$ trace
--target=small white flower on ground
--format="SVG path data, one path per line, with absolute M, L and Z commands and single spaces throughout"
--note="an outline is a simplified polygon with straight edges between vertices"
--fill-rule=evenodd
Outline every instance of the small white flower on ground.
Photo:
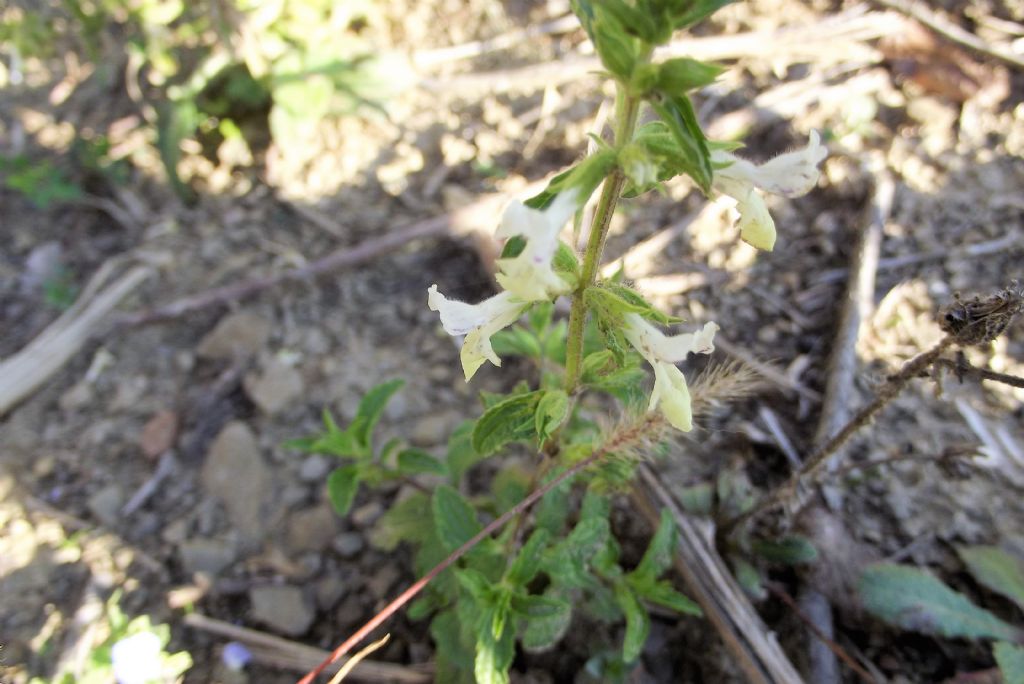
M 499 271 L 496 278 L 501 286 L 524 302 L 539 301 L 548 301 L 569 291 L 569 286 L 552 268 L 552 260 L 559 244 L 559 233 L 577 209 L 577 190 L 568 190 L 558 194 L 549 206 L 543 210 L 532 209 L 520 202 L 513 202 L 506 209 L 496 234 L 498 238 L 525 237 L 527 246 L 514 258 L 498 259 L 497 264 Z
M 808 144 L 805 148 L 781 155 L 761 165 L 757 165 L 722 150 L 713 151 L 711 158 L 714 166 L 727 165 L 715 170 L 712 185 L 716 191 L 734 198 L 740 215 L 739 224 L 742 239 L 756 248 L 771 251 L 777 238 L 774 222 L 763 199 L 755 189 L 792 198 L 806 194 L 816 185 L 820 174 L 818 166 L 827 155 L 827 150 L 820 142 L 818 131 L 811 131 Z
M 493 350 L 490 339 L 493 334 L 515 322 L 520 316 L 528 304 L 509 291 L 502 292 L 477 304 L 472 304 L 450 300 L 438 291 L 435 284 L 428 289 L 428 305 L 431 310 L 439 312 L 442 325 L 447 333 L 454 336 L 465 335 L 460 355 L 467 383 L 485 361 L 490 361 L 497 366 L 501 366 L 501 360 Z
M 115 642 L 111 649 L 111 660 L 114 676 L 118 684 L 150 684 L 154 681 L 158 682 L 162 680 L 161 659 L 163 650 L 160 638 L 152 632 L 141 632 Z
M 713 339 L 720 326 L 712 322 L 706 323 L 700 331 L 672 336 L 666 335 L 640 315 L 631 313 L 624 316 L 625 322 L 624 333 L 628 341 L 652 365 L 655 375 L 655 383 L 648 410 L 653 410 L 659 407 L 670 424 L 682 431 L 690 431 L 692 427 L 692 412 L 690 396 L 685 378 L 675 364 L 683 360 L 691 353 L 711 353 L 714 349 Z

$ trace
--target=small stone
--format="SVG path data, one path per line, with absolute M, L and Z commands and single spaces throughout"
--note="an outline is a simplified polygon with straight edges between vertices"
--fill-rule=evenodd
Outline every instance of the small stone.
M 353 524 L 358 527 L 366 527 L 373 524 L 380 516 L 383 512 L 383 507 L 378 501 L 372 501 L 355 509 L 350 515 L 350 519 Z
M 367 588 L 371 594 L 377 599 L 381 599 L 386 597 L 390 589 L 399 578 L 399 571 L 393 565 L 385 565 L 377 570 L 367 581 Z
M 315 584 L 316 600 L 318 607 L 323 610 L 328 610 L 335 605 L 344 593 L 344 583 L 336 574 L 329 574 Z
M 163 541 L 169 544 L 177 544 L 187 539 L 189 523 L 186 519 L 177 519 L 166 526 L 161 534 Z
M 315 612 L 299 587 L 287 586 L 263 586 L 250 589 L 249 594 L 253 619 L 264 624 L 278 632 L 290 636 L 297 637 L 305 633 L 313 623 Z
M 344 558 L 349 559 L 353 558 L 361 552 L 365 546 L 365 542 L 361 534 L 353 532 L 346 532 L 335 537 L 331 545 L 334 551 Z
M 299 470 L 299 478 L 305 482 L 321 482 L 325 480 L 334 463 L 324 455 L 318 454 L 313 454 L 305 459 L 302 463 Z
M 201 340 L 197 349 L 199 356 L 211 359 L 228 359 L 249 356 L 262 349 L 270 336 L 271 326 L 267 320 L 253 313 L 244 311 L 231 314 L 220 320 L 216 327 Z
M 107 526 L 114 526 L 120 518 L 120 510 L 124 502 L 124 497 L 119 484 L 109 484 L 91 495 L 87 504 L 89 511 L 103 524 Z
M 197 538 L 186 540 L 179 545 L 178 552 L 179 558 L 186 573 L 190 576 L 196 573 L 205 573 L 211 575 L 216 575 L 233 563 L 236 558 L 236 550 L 234 544 L 228 540 L 218 539 Z
M 158 457 L 174 445 L 178 432 L 178 416 L 174 411 L 162 410 L 153 415 L 143 428 L 139 440 L 140 447 L 145 455 L 150 458 Z
M 450 412 L 445 412 L 425 416 L 417 420 L 413 425 L 409 439 L 413 445 L 424 447 L 446 444 L 449 436 L 459 421 L 459 416 Z
M 212 444 L 202 468 L 200 479 L 205 492 L 222 504 L 233 527 L 238 530 L 246 543 L 257 541 L 263 535 L 265 518 L 263 508 L 267 499 L 270 477 L 259 451 L 257 440 L 247 425 L 238 421 L 233 421 L 223 428 Z
M 50 454 L 39 458 L 34 464 L 32 469 L 34 477 L 41 478 L 45 478 L 52 474 L 56 468 L 56 458 Z
M 249 397 L 265 414 L 272 415 L 280 411 L 296 401 L 304 393 L 304 382 L 301 374 L 294 368 L 285 364 L 278 360 L 273 360 L 264 367 L 261 374 L 257 376 L 249 376 L 245 379 L 244 386 Z
M 295 553 L 306 551 L 322 551 L 328 547 L 337 531 L 339 522 L 336 514 L 329 508 L 325 506 L 318 506 L 293 513 L 289 519 L 287 527 L 288 535 L 286 541 L 289 550 Z
M 93 403 L 95 399 L 95 394 L 91 385 L 84 380 L 77 383 L 70 389 L 62 394 L 58 401 L 59 407 L 65 411 L 73 411 L 84 407 Z

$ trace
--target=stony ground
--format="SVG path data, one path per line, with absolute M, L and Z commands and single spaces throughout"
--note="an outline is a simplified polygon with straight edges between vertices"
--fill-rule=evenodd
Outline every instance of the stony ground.
M 362 491 L 349 518 L 339 520 L 326 501 L 324 480 L 333 462 L 282 445 L 315 429 L 324 406 L 346 421 L 368 387 L 397 376 L 409 381 L 382 420 L 382 432 L 434 451 L 476 403 L 476 392 L 507 386 L 517 364 L 484 369 L 469 387 L 462 381 L 454 342 L 442 333 L 424 298 L 429 284 L 473 302 L 490 292 L 486 243 L 454 237 L 417 241 L 359 267 L 160 324 L 108 330 L 86 346 L 56 377 L 0 421 L 0 661 L 5 682 L 24 682 L 81 653 L 98 605 L 119 587 L 124 611 L 172 624 L 174 650 L 188 649 L 197 663 L 185 681 L 293 682 L 298 673 L 260 665 L 232 674 L 219 665 L 224 639 L 182 625 L 183 608 L 327 649 L 335 645 L 411 579 L 404 552 L 388 555 L 374 546 L 372 528 L 397 490 Z M 658 304 L 691 321 L 716 320 L 734 348 L 783 369 L 790 380 L 820 393 L 852 244 L 865 219 L 872 170 L 884 169 L 896 182 L 873 313 L 859 340 L 861 400 L 885 373 L 939 337 L 932 313 L 957 291 L 986 293 L 1018 275 L 1024 235 L 1024 73 L 948 47 L 926 33 L 924 38 L 872 41 L 865 53 L 728 59 L 733 68 L 697 98 L 700 117 L 717 137 L 745 136 L 748 155 L 762 160 L 801 143 L 813 127 L 830 132 L 830 153 L 819 188 L 801 200 L 771 200 L 781 239 L 772 254 L 758 254 L 738 241 L 725 212 L 684 183 L 628 204 L 613 229 L 612 256 L 669 225 L 683 226 L 664 249 L 626 269 Z M 67 204 L 40 212 L 11 189 L 0 190 L 0 355 L 15 353 L 60 314 L 43 287 L 60 270 L 79 288 L 109 259 L 124 254 L 153 265 L 154 273 L 122 308 L 140 310 L 241 278 L 272 273 L 456 208 L 491 191 L 513 192 L 576 159 L 607 113 L 593 75 L 554 85 L 525 82 L 482 92 L 443 85 L 473 73 L 515 69 L 586 51 L 579 31 L 532 38 L 470 60 L 447 60 L 387 105 L 389 118 L 370 114 L 325 121 L 305 137 L 251 159 L 190 155 L 184 163 L 200 202 L 185 208 L 154 171 L 135 104 L 117 87 L 100 88 L 72 59 L 46 64 L 49 76 L 8 91 L 0 105 L 1 145 L 46 158 L 65 148 L 77 130 L 103 130 L 133 151 L 130 179 L 121 187 L 92 186 L 90 194 L 123 208 L 120 221 L 97 205 Z M 949 381 L 940 398 L 929 381 L 904 394 L 850 450 L 853 461 L 919 455 L 879 469 L 841 473 L 825 489 L 841 534 L 819 534 L 824 569 L 816 580 L 835 603 L 840 643 L 899 681 L 936 681 L 992 666 L 985 648 L 902 635 L 865 619 L 845 597 L 843 566 L 885 556 L 929 566 L 970 592 L 951 545 L 992 542 L 1024 556 L 1023 464 L 1000 461 L 992 449 L 1024 443 L 1024 392 Z M 801 451 L 813 436 L 815 401 L 768 383 L 757 396 L 710 417 L 660 468 L 680 488 L 727 477 L 759 488 L 786 475 L 786 459 L 765 421 L 766 408 Z M 435 1 L 396 6 L 380 45 L 425 51 L 498 35 L 562 15 L 560 4 Z M 707 623 L 658 617 L 644 667 L 650 681 L 723 681 L 736 676 Z M 850 8 L 839 3 L 760 0 L 729 7 L 699 32 L 713 36 L 808 23 Z M 1024 19 L 1014 4 L 980 0 L 956 9 L 958 21 L 995 41 Z M 398 617 L 392 643 L 373 657 L 407 665 L 429 661 L 432 652 L 423 625 Z M 990 348 L 970 352 L 973 363 L 1024 375 L 1024 341 L 1019 323 Z M 562 654 L 520 663 L 534 681 L 561 681 L 581 660 L 585 644 L 570 640 Z M 794 615 L 770 598 L 759 607 L 801 664 L 805 631 Z M 983 456 L 949 470 L 927 460 L 984 446 Z M 666 667 L 660 649 L 686 654 Z M 775 570 L 773 577 L 795 587 L 797 576 Z M 72 90 L 54 106 L 57 86 Z

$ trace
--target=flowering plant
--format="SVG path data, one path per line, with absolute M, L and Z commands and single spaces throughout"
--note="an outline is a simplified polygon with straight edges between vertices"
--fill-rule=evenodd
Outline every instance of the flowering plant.
M 655 48 L 725 4 L 722 0 L 574 0 L 573 8 L 617 87 L 614 136 L 552 180 L 539 195 L 508 205 L 495 234 L 506 242 L 496 265 L 499 293 L 476 303 L 451 300 L 434 283 L 427 292 L 427 303 L 447 333 L 461 340 L 461 366 L 468 383 L 487 362 L 500 367 L 503 356 L 515 354 L 535 359 L 542 371 L 536 387 L 521 382 L 508 395 L 483 395 L 484 413 L 455 431 L 442 458 L 394 443 L 375 453 L 369 437 L 386 401 L 401 385 L 390 382 L 369 392 L 352 425 L 341 431 L 327 415 L 327 433 L 298 445 L 311 450 L 326 450 L 354 461 L 335 470 L 327 485 L 337 508 L 344 515 L 360 483 L 432 475 L 444 481 L 431 491 L 416 491 L 400 499 L 380 521 L 375 542 L 386 550 L 406 541 L 416 546 L 415 569 L 426 577 L 334 652 L 337 658 L 425 585 L 425 594 L 409 607 L 411 618 L 431 617 L 430 632 L 437 647 L 437 681 L 507 682 L 517 646 L 530 653 L 555 647 L 575 619 L 606 625 L 626 624 L 621 643 L 595 649 L 594 660 L 604 680 L 628 670 L 641 653 L 650 625 L 647 603 L 698 615 L 699 608 L 661 577 L 671 562 L 675 530 L 665 514 L 638 566 L 623 568 L 620 547 L 611 529 L 609 493 L 629 483 L 637 459 L 677 431 L 691 431 L 694 413 L 690 387 L 679 365 L 691 354 L 711 354 L 718 325 L 710 321 L 673 335 L 664 327 L 681 322 L 654 307 L 620 278 L 600 278 L 598 273 L 612 216 L 620 197 L 641 195 L 682 174 L 709 197 L 725 195 L 735 200 L 741 238 L 757 248 L 771 251 L 776 241 L 775 225 L 759 190 L 792 198 L 813 189 L 826 151 L 814 131 L 806 147 L 758 165 L 734 154 L 735 145 L 706 140 L 687 92 L 713 83 L 722 68 L 686 58 L 653 59 Z M 466 472 L 489 457 L 506 452 L 521 443 L 538 455 L 528 468 L 498 464 L 489 491 L 467 498 Z M 596 196 L 596 203 L 582 252 L 562 237 L 563 230 Z M 597 417 L 609 404 L 591 399 L 609 394 L 624 405 L 614 428 L 601 428 Z M 554 319 L 554 302 L 561 297 L 569 298 L 568 322 Z M 654 372 L 653 388 L 645 392 L 644 361 Z M 586 487 L 582 497 L 573 496 L 571 477 Z M 489 536 L 511 521 L 496 539 Z M 651 119 L 640 124 L 645 107 Z

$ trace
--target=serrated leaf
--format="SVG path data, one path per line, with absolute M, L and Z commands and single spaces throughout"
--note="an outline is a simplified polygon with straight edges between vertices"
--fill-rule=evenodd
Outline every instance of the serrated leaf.
M 510 397 L 490 407 L 477 421 L 473 431 L 472 444 L 477 453 L 481 455 L 488 455 L 510 442 L 528 440 L 535 432 L 535 414 L 537 406 L 544 392 L 540 390 Z
M 995 546 L 957 547 L 958 553 L 968 569 L 977 581 L 988 588 L 1009 598 L 1024 611 L 1024 561 Z
M 1024 684 L 1024 647 L 1005 642 L 997 642 L 992 649 L 999 669 L 1003 679 L 1003 684 Z
M 505 574 L 506 581 L 513 586 L 523 586 L 530 582 L 536 575 L 540 568 L 541 562 L 541 553 L 550 540 L 550 533 L 546 530 L 542 528 L 535 530 L 518 552 Z
M 472 662 L 474 655 L 473 647 L 467 644 L 462 635 L 462 626 L 455 610 L 450 609 L 437 614 L 432 620 L 430 626 L 430 634 L 434 643 L 439 665 L 449 664 L 453 665 Z M 439 681 L 452 681 L 451 677 L 441 679 L 444 668 L 439 666 L 437 674 Z
M 540 617 L 532 617 L 527 619 L 520 638 L 523 648 L 531 652 L 542 652 L 549 649 L 561 640 L 570 626 L 572 619 L 572 605 L 566 600 L 549 596 L 549 600 L 557 602 L 557 608 L 550 614 Z
M 626 629 L 622 649 L 624 661 L 628 663 L 635 661 L 641 653 L 650 631 L 650 621 L 649 614 L 636 595 L 627 584 L 619 582 L 614 588 L 615 601 L 624 614 L 626 622 Z
M 359 466 L 350 465 L 337 468 L 327 477 L 328 496 L 335 511 L 341 516 L 345 516 L 350 509 L 358 489 L 360 478 Z
M 422 474 L 447 475 L 447 470 L 444 464 L 432 455 L 420 449 L 412 448 L 407 448 L 398 453 L 397 460 L 397 467 L 400 473 L 411 475 Z
M 531 330 L 538 336 L 543 335 L 551 324 L 554 311 L 554 306 L 552 302 L 538 302 L 531 308 L 527 314 L 527 322 Z
M 569 411 L 569 399 L 567 393 L 562 390 L 547 390 L 543 395 L 538 403 L 535 415 L 535 429 L 539 442 L 543 444 L 565 421 L 568 417 Z
M 530 618 L 543 618 L 552 616 L 563 610 L 565 602 L 560 600 L 540 595 L 534 595 L 516 592 L 510 595 L 509 608 L 521 617 Z
M 475 510 L 456 490 L 446 485 L 435 488 L 432 499 L 432 510 L 435 528 L 442 545 L 450 552 L 458 548 L 480 531 L 482 527 L 477 518 Z
M 817 550 L 809 539 L 800 535 L 793 535 L 773 540 L 763 539 L 755 540 L 751 545 L 752 552 L 774 563 L 795 564 L 812 563 L 817 560 L 818 555 Z
M 374 526 L 371 537 L 371 542 L 375 547 L 384 551 L 392 551 L 403 541 L 422 543 L 433 532 L 433 525 L 430 496 L 423 492 L 415 492 L 409 496 L 393 504 L 378 520 Z
M 471 568 L 464 568 L 462 569 L 455 569 L 454 574 L 460 586 L 464 588 L 477 603 L 489 606 L 492 605 L 495 591 L 491 583 L 483 574 L 476 570 Z
M 675 549 L 676 535 L 675 525 L 671 515 L 667 509 L 663 509 L 661 513 L 658 527 L 636 569 L 630 574 L 639 581 L 653 583 L 671 564 L 672 555 Z
M 913 567 L 884 563 L 870 566 L 862 572 L 858 587 L 862 602 L 867 610 L 887 623 L 909 630 L 946 637 L 989 638 L 1013 641 L 1021 637 L 1020 631 L 975 605 L 963 595 L 952 590 L 928 572 Z
M 578 259 L 573 249 L 563 241 L 560 240 L 552 260 L 552 269 L 564 277 L 562 278 L 568 281 L 571 287 L 575 287 L 578 279 L 580 267 Z
M 372 434 L 387 403 L 396 392 L 404 386 L 405 380 L 395 379 L 376 386 L 367 392 L 360 401 L 357 411 L 356 418 L 350 428 L 357 442 L 365 448 L 367 453 L 372 454 Z

